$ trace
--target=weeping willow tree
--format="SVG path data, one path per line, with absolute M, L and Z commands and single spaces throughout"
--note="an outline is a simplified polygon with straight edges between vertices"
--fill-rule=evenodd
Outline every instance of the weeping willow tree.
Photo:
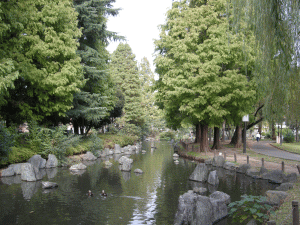
M 299 28 L 299 8 L 300 4 L 298 0 L 275 0 L 271 1 L 251 0 L 232 0 L 235 14 L 235 25 L 238 30 L 240 23 L 245 21 L 254 29 L 257 45 L 257 52 L 258 56 L 254 73 L 256 81 L 258 85 L 258 92 L 261 98 L 264 102 L 264 116 L 269 120 L 281 122 L 285 116 L 289 113 L 291 107 L 289 105 L 295 94 L 295 89 L 299 89 L 297 85 L 293 85 L 300 77 L 297 67 L 300 62 L 299 40 L 298 36 Z M 240 17 L 247 18 L 241 21 Z

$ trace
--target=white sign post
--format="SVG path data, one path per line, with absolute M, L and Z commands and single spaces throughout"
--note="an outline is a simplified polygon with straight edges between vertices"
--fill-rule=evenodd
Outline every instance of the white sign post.
M 243 116 L 242 120 L 244 123 L 244 130 L 243 137 L 244 141 L 243 148 L 243 153 L 246 153 L 246 123 L 249 122 L 249 114 L 244 116 Z

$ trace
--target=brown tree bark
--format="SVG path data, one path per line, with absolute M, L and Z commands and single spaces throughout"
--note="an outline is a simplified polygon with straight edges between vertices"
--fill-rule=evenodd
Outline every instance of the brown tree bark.
M 276 130 L 274 122 L 271 124 L 271 138 L 272 140 L 276 140 Z
M 196 125 L 196 130 L 195 139 L 195 143 L 200 143 L 201 137 L 201 128 L 200 123 Z
M 222 125 L 222 140 L 224 143 L 225 139 L 225 131 L 226 121 L 224 121 Z
M 240 148 L 242 145 L 242 131 L 241 124 L 237 126 L 236 127 L 236 128 L 233 136 L 231 140 L 230 144 L 232 144 L 236 147 L 234 148 Z
M 213 145 L 211 149 L 220 149 L 221 147 L 219 139 L 220 133 L 220 128 L 218 127 L 214 127 L 214 141 Z
M 206 124 L 201 124 L 201 133 L 200 148 L 200 152 L 205 152 L 210 150 L 208 140 L 208 125 Z

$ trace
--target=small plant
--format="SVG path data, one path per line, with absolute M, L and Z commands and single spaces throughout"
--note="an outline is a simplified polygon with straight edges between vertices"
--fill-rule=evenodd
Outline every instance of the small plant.
M 160 140 L 167 140 L 168 141 L 175 138 L 175 133 L 172 131 L 168 131 L 160 133 Z
M 97 151 L 103 149 L 103 145 L 102 141 L 97 135 L 97 131 L 94 129 L 90 130 L 92 131 L 90 135 L 89 136 L 90 145 L 89 146 L 89 150 L 95 155 Z
M 238 222 L 242 224 L 246 224 L 248 222 L 252 219 L 253 219 L 258 222 L 262 223 L 268 219 L 269 217 L 269 213 L 273 213 L 275 212 L 271 210 L 273 206 L 263 203 L 267 200 L 265 196 L 261 196 L 243 195 L 242 200 L 233 202 L 229 204 L 230 209 L 229 214 L 233 219 L 234 222 Z

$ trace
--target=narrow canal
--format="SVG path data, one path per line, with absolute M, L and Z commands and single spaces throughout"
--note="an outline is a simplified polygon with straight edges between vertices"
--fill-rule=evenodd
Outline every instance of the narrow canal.
M 60 186 L 56 189 L 50 190 L 42 190 L 40 182 L 27 182 L 21 181 L 20 176 L 1 178 L 0 183 L 0 224 L 82 224 L 108 224 L 112 225 L 123 224 L 155 224 L 164 225 L 173 224 L 175 214 L 177 210 L 179 196 L 195 187 L 204 187 L 208 189 L 207 196 L 216 190 L 222 191 L 230 195 L 232 201 L 240 200 L 240 196 L 244 194 L 261 195 L 267 190 L 276 188 L 271 184 L 262 180 L 258 180 L 239 174 L 221 169 L 217 169 L 220 180 L 218 187 L 209 186 L 205 184 L 189 181 L 188 178 L 197 164 L 180 158 L 179 164 L 175 164 L 172 157 L 174 148 L 167 142 L 155 142 L 157 149 L 151 149 L 151 143 L 145 141 L 141 147 L 148 152 L 144 154 L 140 153 L 130 156 L 133 160 L 133 167 L 131 172 L 121 172 L 118 167 L 118 162 L 112 158 L 113 166 L 106 169 L 102 159 L 88 163 L 87 169 L 81 174 L 73 174 L 66 168 L 58 168 L 44 171 L 45 175 L 42 181 L 50 181 L 55 182 Z M 137 168 L 141 169 L 145 172 L 141 175 L 137 175 L 132 171 Z M 94 197 L 87 197 L 88 189 L 93 192 Z M 218 224 L 233 224 L 228 220 L 224 220 Z M 107 193 L 107 197 L 100 196 L 103 189 Z

